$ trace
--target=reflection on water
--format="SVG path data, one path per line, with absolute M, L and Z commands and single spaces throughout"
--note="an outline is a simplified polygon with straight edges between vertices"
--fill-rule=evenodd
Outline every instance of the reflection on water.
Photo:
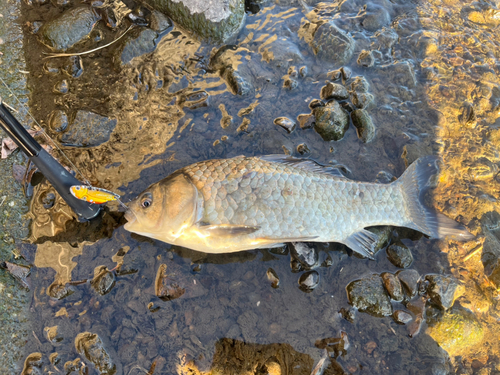
M 249 17 L 235 44 L 218 48 L 201 44 L 175 28 L 156 41 L 155 51 L 124 60 L 124 43 L 130 46 L 147 35 L 138 27 L 116 45 L 79 59 L 41 60 L 42 49 L 35 36 L 25 29 L 26 51 L 32 89 L 31 109 L 53 138 L 71 141 L 65 152 L 94 185 L 125 194 L 126 200 L 175 170 L 193 162 L 211 158 L 280 153 L 309 156 L 321 162 L 347 166 L 352 179 L 389 181 L 402 173 L 406 165 L 422 155 L 440 154 L 444 164 L 434 196 L 436 207 L 467 225 L 474 234 L 482 234 L 482 216 L 489 211 L 498 211 L 498 82 L 496 10 L 490 5 L 454 1 L 414 3 L 380 1 L 367 4 L 356 0 L 319 5 L 314 9 L 272 5 Z M 424 303 L 388 302 L 389 311 L 409 310 L 414 321 L 425 321 L 426 331 L 410 339 L 413 327 L 397 324 L 391 317 L 377 318 L 351 310 L 345 288 L 351 281 L 399 271 L 381 251 L 373 262 L 348 256 L 343 246 L 317 245 L 319 260 L 313 266 L 321 281 L 311 293 L 304 293 L 297 283 L 306 268 L 284 249 L 253 251 L 224 255 L 210 255 L 175 247 L 126 232 L 114 205 L 94 222 L 79 224 L 59 196 L 48 207 L 45 197 L 53 191 L 46 182 L 36 185 L 31 205 L 31 240 L 38 245 L 30 282 L 34 287 L 31 311 L 33 336 L 26 345 L 26 353 L 42 353 L 26 358 L 25 369 L 62 370 L 76 374 L 85 367 L 116 374 L 163 373 L 239 373 L 308 374 L 323 355 L 317 341 L 347 337 L 350 344 L 340 354 L 332 348 L 325 373 L 387 373 L 406 374 L 497 371 L 497 284 L 485 275 L 481 255 L 484 238 L 464 243 L 429 240 L 407 230 L 387 230 L 390 242 L 402 242 L 412 251 L 414 275 L 451 274 L 464 286 L 455 294 L 455 307 L 445 312 Z M 326 142 L 312 127 L 303 124 L 291 132 L 273 123 L 278 116 L 292 119 L 312 113 L 308 103 L 319 97 L 326 80 L 334 80 L 352 92 L 340 103 L 349 113 L 362 104 L 376 127 L 375 139 L 363 144 L 352 125 L 338 142 Z M 307 30 L 317 27 L 332 33 L 339 28 L 349 33 L 353 45 L 342 72 Z M 60 10 L 49 4 L 40 9 L 23 4 L 24 18 L 29 22 L 50 20 Z M 95 29 L 103 40 L 111 40 L 118 35 L 100 22 Z M 276 289 L 268 277 L 269 268 L 280 281 Z M 488 248 L 500 243 L 493 231 Z M 337 26 L 325 22 L 333 18 Z

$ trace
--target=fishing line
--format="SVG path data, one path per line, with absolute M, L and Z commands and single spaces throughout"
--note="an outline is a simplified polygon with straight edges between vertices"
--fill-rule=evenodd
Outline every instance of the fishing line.
M 84 183 L 88 185 L 88 186 L 92 186 L 90 182 L 87 180 L 83 174 L 75 165 L 69 158 L 52 138 L 47 134 L 43 128 L 27 108 L 20 100 L 16 95 L 0 76 L 0 80 L 7 89 L 20 105 L 27 113 L 32 119 L 38 127 L 47 140 L 51 142 L 55 147 L 59 151 L 76 173 L 78 173 L 82 178 Z M 4 105 L 7 103 L 3 103 Z M 11 108 L 10 106 L 7 107 Z

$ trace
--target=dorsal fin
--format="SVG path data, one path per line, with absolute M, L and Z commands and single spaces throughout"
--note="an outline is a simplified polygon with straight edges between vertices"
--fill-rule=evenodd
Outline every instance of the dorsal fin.
M 298 168 L 317 173 L 328 174 L 337 177 L 347 179 L 338 168 L 335 168 L 322 165 L 311 159 L 303 158 L 298 158 L 290 156 L 277 154 L 274 154 L 257 157 L 262 160 L 272 162 L 280 163 L 289 165 Z

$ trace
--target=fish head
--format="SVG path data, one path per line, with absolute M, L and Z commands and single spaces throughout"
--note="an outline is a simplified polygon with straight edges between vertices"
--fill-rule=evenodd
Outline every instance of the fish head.
M 124 227 L 128 231 L 154 238 L 170 243 L 172 243 L 194 224 L 197 220 L 198 215 L 201 202 L 199 198 L 198 190 L 184 174 L 180 173 L 176 173 L 163 180 L 152 185 L 127 205 L 128 209 L 124 217 L 128 220 Z

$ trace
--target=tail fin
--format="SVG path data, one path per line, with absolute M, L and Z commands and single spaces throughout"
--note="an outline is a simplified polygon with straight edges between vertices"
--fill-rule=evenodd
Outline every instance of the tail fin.
M 400 178 L 401 188 L 412 223 L 406 226 L 420 231 L 433 238 L 443 238 L 447 236 L 451 236 L 460 240 L 468 240 L 474 237 L 465 227 L 451 219 L 429 207 L 425 206 L 424 201 L 425 192 L 430 188 L 430 178 L 434 175 L 438 173 L 438 157 L 426 156 L 419 159 L 412 163 Z

